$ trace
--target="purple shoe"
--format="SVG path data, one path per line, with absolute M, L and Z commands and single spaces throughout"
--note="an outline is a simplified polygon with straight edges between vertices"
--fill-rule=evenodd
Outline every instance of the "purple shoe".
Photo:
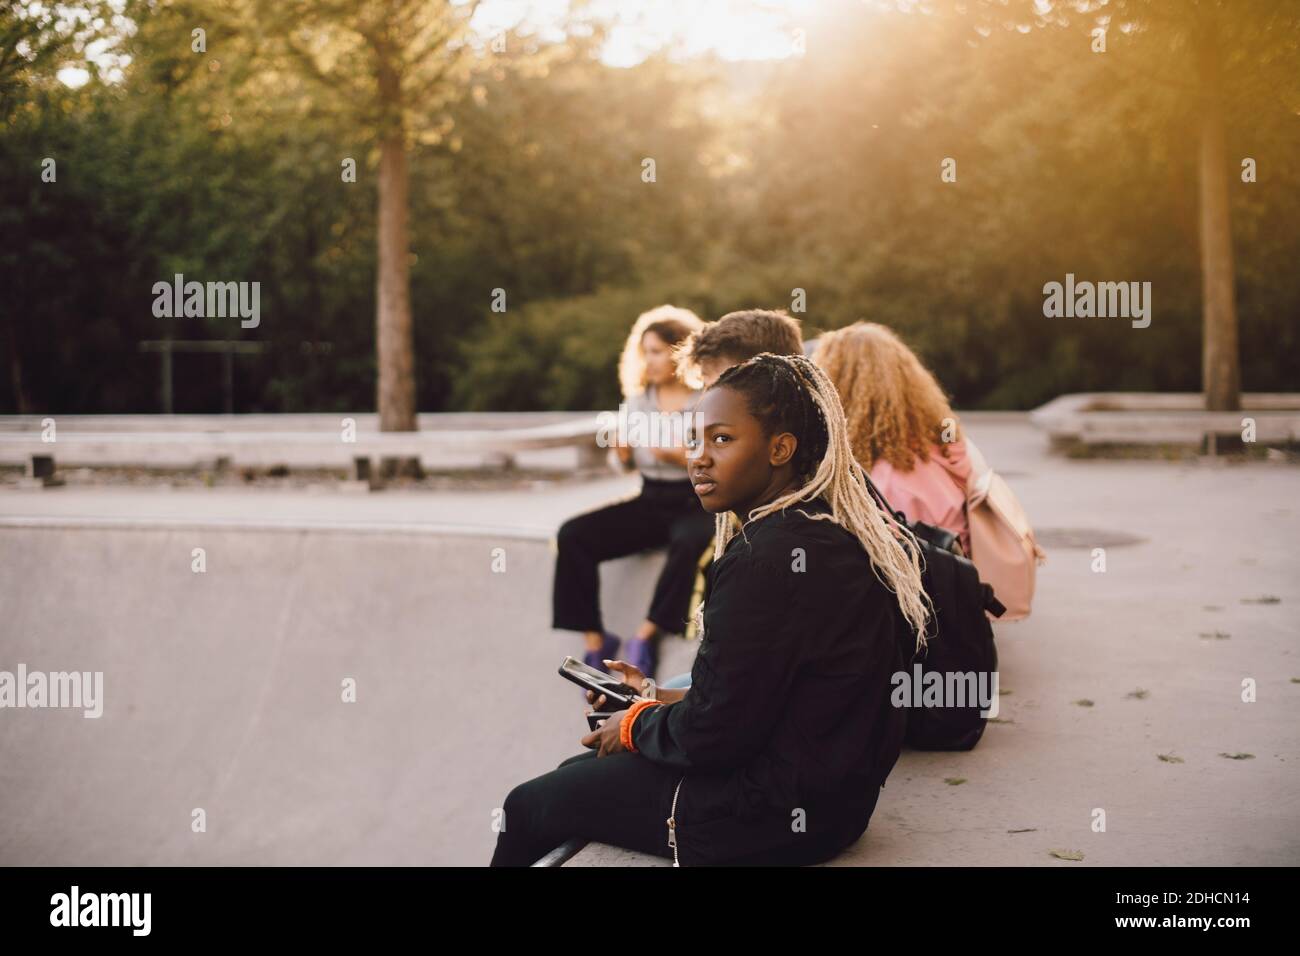
M 624 653 L 626 662 L 636 667 L 648 677 L 653 677 L 656 669 L 656 657 L 654 644 L 652 639 L 631 638 L 625 644 Z
M 603 632 L 603 643 L 600 650 L 588 650 L 585 654 L 583 659 L 585 664 L 608 674 L 609 670 L 604 663 L 604 659 L 615 659 L 622 640 L 617 636 L 608 632 Z
M 622 640 L 617 636 L 608 632 L 603 632 L 604 637 L 601 649 L 597 651 L 589 649 L 584 655 L 584 663 L 604 673 L 609 673 L 609 669 L 604 664 L 604 659 L 616 659 L 616 655 Z M 580 690 L 585 702 L 587 690 Z

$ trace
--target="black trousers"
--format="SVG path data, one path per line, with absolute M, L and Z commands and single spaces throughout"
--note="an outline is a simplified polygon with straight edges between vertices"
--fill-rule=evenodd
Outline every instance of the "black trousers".
M 635 754 L 619 753 L 600 759 L 594 750 L 566 759 L 553 771 L 514 787 L 504 802 L 504 828 L 500 832 L 490 866 L 529 866 L 570 838 L 584 838 L 671 858 L 671 850 L 667 845 L 667 825 L 676 775 Z
M 594 750 L 566 759 L 556 769 L 515 787 L 505 799 L 503 823 L 490 866 L 528 866 L 572 838 L 599 842 L 671 859 L 673 854 L 667 840 L 673 793 L 683 772 L 655 764 L 640 755 L 622 752 L 598 759 Z M 687 845 L 684 830 L 679 841 L 679 860 L 682 866 L 717 863 L 732 865 L 807 865 L 827 861 L 860 837 L 875 806 L 877 794 L 872 794 L 862 813 L 829 827 L 794 833 L 789 815 L 774 814 L 745 822 L 735 817 L 714 821 L 707 848 Z M 686 822 L 679 804 L 679 821 Z
M 553 628 L 577 631 L 604 631 L 599 602 L 599 563 L 665 545 L 668 557 L 660 574 L 646 618 L 666 633 L 683 634 L 698 563 L 714 534 L 714 516 L 702 509 L 689 481 L 660 481 L 644 478 L 640 495 L 571 518 L 559 528 L 553 594 Z

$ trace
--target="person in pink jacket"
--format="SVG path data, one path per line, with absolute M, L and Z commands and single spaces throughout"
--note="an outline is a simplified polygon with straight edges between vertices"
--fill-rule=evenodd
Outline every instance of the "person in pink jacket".
M 835 385 L 845 410 L 854 455 L 887 500 L 910 521 L 921 521 L 956 533 L 966 556 L 971 553 L 966 503 L 971 464 L 961 428 L 938 381 L 892 330 L 875 323 L 860 322 L 820 337 L 813 358 Z

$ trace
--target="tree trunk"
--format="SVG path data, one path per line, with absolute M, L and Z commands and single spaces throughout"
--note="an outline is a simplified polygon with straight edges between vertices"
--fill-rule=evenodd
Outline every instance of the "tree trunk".
M 410 297 L 408 209 L 408 173 L 406 147 L 401 123 L 385 123 L 380 134 L 378 238 L 376 337 L 378 370 L 377 403 L 381 431 L 416 431 L 414 351 Z M 379 86 L 384 106 L 400 115 L 400 83 L 392 69 L 380 69 Z
M 1217 32 L 1208 14 L 1202 22 L 1198 38 L 1199 79 L 1201 88 L 1200 116 L 1199 187 L 1200 250 L 1203 293 L 1203 386 L 1206 409 L 1214 411 L 1240 409 L 1240 380 L 1237 313 L 1235 306 L 1235 284 L 1225 149 L 1220 57 Z
M 6 324 L 10 357 L 10 374 L 13 396 L 17 414 L 24 415 L 28 413 L 30 405 L 23 383 L 23 370 L 12 318 Z

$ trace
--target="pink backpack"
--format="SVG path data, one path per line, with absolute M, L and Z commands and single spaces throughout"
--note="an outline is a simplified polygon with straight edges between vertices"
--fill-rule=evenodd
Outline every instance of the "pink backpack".
M 1035 541 L 1032 527 L 1021 505 L 1003 478 L 991 469 L 978 449 L 967 436 L 966 443 L 971 470 L 966 489 L 972 560 L 983 582 L 992 586 L 998 599 L 1007 609 L 1000 621 L 1020 620 L 1029 616 L 1035 587 L 1036 566 L 1047 558 Z

